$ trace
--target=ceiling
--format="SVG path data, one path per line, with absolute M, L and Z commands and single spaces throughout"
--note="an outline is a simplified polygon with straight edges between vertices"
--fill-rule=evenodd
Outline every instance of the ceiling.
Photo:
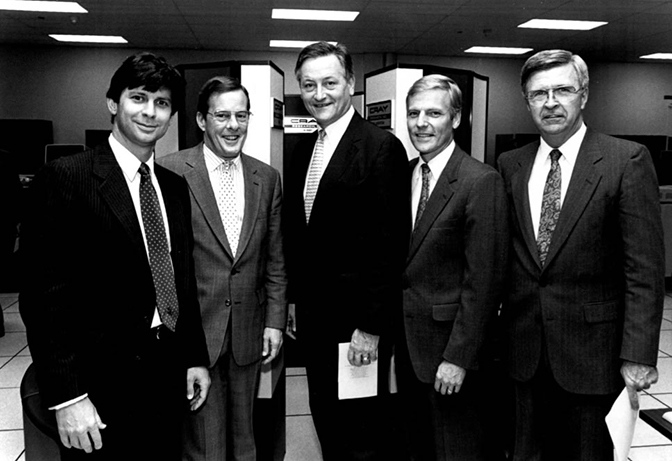
M 564 48 L 579 54 L 587 60 L 618 61 L 639 61 L 639 56 L 656 52 L 672 52 L 672 1 L 652 0 L 338 0 L 243 0 L 236 2 L 229 0 L 78 0 L 89 14 L 67 14 L 0 11 L 0 45 L 57 45 L 47 34 L 87 34 L 120 35 L 129 41 L 129 47 L 143 49 L 164 48 L 209 50 L 270 51 L 269 39 L 326 40 L 342 42 L 354 53 L 382 53 L 424 55 L 463 56 L 466 48 L 476 45 L 530 47 L 535 49 Z M 351 23 L 271 20 L 271 8 L 339 9 L 360 11 L 358 18 Z M 602 20 L 610 24 L 588 32 L 519 29 L 515 26 L 533 18 Z

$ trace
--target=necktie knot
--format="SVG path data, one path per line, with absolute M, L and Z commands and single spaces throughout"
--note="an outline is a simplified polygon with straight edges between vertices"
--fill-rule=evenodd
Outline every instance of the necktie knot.
M 151 174 L 150 169 L 147 164 L 143 162 L 140 166 L 138 170 L 139 174 L 140 174 L 142 179 L 146 179 L 150 177 Z
M 553 149 L 550 153 L 551 160 L 552 164 L 554 163 L 558 163 L 560 156 L 561 158 L 562 153 L 557 149 Z

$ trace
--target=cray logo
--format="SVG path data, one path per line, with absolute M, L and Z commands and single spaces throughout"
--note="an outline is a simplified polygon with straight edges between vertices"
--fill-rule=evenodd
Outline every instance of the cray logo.
M 374 115 L 382 113 L 389 113 L 390 108 L 390 104 L 382 104 L 374 106 L 373 106 L 369 108 L 369 113 L 370 115 Z
M 316 119 L 314 118 L 291 118 L 290 121 L 291 124 L 312 124 L 316 123 Z

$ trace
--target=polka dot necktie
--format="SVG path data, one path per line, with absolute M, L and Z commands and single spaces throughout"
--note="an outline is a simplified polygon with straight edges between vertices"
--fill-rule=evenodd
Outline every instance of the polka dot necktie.
M 320 129 L 315 146 L 308 173 L 306 183 L 306 190 L 304 202 L 306 219 L 306 222 L 309 222 L 312 209 L 323 170 L 324 152 L 324 140 L 326 132 Z
M 234 173 L 235 165 L 232 160 L 225 159 L 219 166 L 220 174 L 220 185 L 217 199 L 220 215 L 233 256 L 236 256 L 242 222 L 242 218 L 238 216 L 236 195 L 234 184 Z
M 551 242 L 551 238 L 559 217 L 561 206 L 561 169 L 559 163 L 561 153 L 558 149 L 553 149 L 550 154 L 551 160 L 551 167 L 548 174 L 543 194 L 542 207 L 537 242 L 539 258 L 543 268 Z
M 140 194 L 141 212 L 148 248 L 150 266 L 156 294 L 157 307 L 161 321 L 170 331 L 175 331 L 176 324 L 179 312 L 178 302 L 175 285 L 175 281 L 164 224 L 157 195 L 151 181 L 151 175 L 149 167 L 143 162 L 138 170 L 141 176 L 140 185 Z
M 430 175 L 431 171 L 427 163 L 423 163 L 421 166 L 422 174 L 422 185 L 421 194 L 419 202 L 414 225 L 414 229 L 416 228 L 425 209 L 429 196 L 429 189 Z

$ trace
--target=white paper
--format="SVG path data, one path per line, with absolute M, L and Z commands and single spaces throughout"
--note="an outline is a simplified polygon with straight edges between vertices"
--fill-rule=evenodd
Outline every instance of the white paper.
M 369 397 L 377 395 L 377 386 L 378 370 L 377 361 L 367 365 L 356 367 L 349 363 L 347 356 L 350 343 L 339 343 L 339 350 L 338 379 L 338 394 L 339 400 Z
M 636 424 L 639 414 L 639 409 L 632 410 L 627 390 L 625 387 L 614 403 L 609 413 L 605 419 L 614 447 L 614 461 L 627 461 L 634 434 Z

